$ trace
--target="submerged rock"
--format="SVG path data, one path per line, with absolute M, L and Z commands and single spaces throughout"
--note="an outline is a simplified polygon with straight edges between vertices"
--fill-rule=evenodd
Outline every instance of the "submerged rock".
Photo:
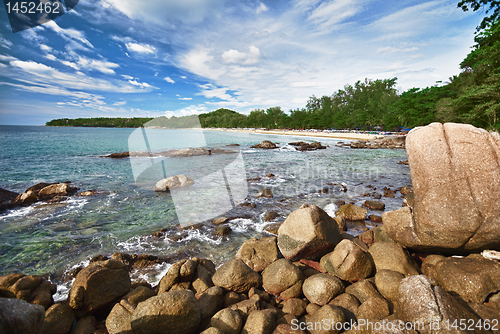
M 261 198 L 259 197 L 269 198 L 273 198 L 274 196 L 272 192 L 269 188 L 266 187 L 260 192 L 259 193 L 256 197 Z

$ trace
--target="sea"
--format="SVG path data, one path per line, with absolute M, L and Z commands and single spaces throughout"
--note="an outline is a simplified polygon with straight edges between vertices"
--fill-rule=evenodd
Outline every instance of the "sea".
M 93 196 L 71 196 L 58 203 L 39 202 L 0 213 L 0 275 L 19 273 L 43 275 L 58 285 L 56 300 L 65 299 L 71 284 L 70 272 L 89 263 L 90 259 L 98 255 L 109 256 L 115 252 L 158 255 L 170 259 L 154 267 L 131 273 L 132 279 L 143 279 L 155 285 L 174 261 L 195 256 L 208 258 L 218 265 L 232 258 L 246 239 L 273 236 L 265 230 L 267 225 L 283 222 L 290 213 L 306 203 L 317 205 L 333 217 L 339 200 L 360 205 L 375 194 L 384 194 L 384 188 L 393 190 L 411 183 L 408 166 L 397 163 L 407 159 L 405 149 L 351 149 L 341 145 L 349 140 L 339 139 L 275 135 L 201 129 L 149 129 L 22 126 L 0 126 L 0 188 L 21 193 L 39 182 L 66 182 L 82 191 L 95 190 Z M 193 185 L 164 192 L 154 192 L 155 183 L 163 178 L 182 174 L 194 181 Z M 162 152 L 188 148 L 212 149 L 213 155 L 165 156 Z M 225 236 L 218 236 L 211 221 L 217 217 L 227 217 L 231 233 Z M 321 142 L 327 149 L 300 152 L 289 142 Z M 348 224 L 348 233 L 356 235 L 379 225 L 368 221 Z M 388 211 L 402 207 L 403 196 L 395 191 L 395 198 L 381 197 Z M 119 159 L 106 158 L 102 156 L 125 151 L 150 153 Z M 251 148 L 265 139 L 278 144 L 278 149 Z M 266 187 L 274 194 L 272 198 L 257 196 Z M 270 211 L 275 211 L 275 217 L 267 222 L 265 218 Z M 382 215 L 381 211 L 369 210 L 369 214 Z

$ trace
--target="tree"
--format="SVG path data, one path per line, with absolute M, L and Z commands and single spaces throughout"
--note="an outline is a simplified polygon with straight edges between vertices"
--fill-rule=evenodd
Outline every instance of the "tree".
M 465 11 L 472 9 L 473 11 L 477 11 L 481 9 L 485 9 L 485 13 L 490 15 L 485 17 L 477 28 L 477 32 L 488 27 L 494 22 L 500 18 L 500 1 L 496 0 L 462 0 L 458 3 L 458 7 Z

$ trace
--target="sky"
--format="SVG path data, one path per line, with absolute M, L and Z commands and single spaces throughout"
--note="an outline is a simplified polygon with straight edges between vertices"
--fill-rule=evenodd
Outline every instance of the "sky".
M 458 1 L 358 0 L 263 0 L 80 0 L 74 9 L 55 19 L 37 27 L 12 33 L 5 6 L 0 8 L 0 125 L 42 125 L 54 118 L 105 117 L 137 117 L 178 116 L 206 113 L 223 107 L 247 114 L 252 110 L 279 106 L 285 111 L 304 107 L 311 96 L 331 95 L 346 85 L 365 79 L 387 79 L 397 77 L 397 88 L 401 92 L 414 87 L 427 87 L 460 73 L 459 64 L 472 49 L 475 28 L 481 21 L 482 13 L 464 12 L 456 6 Z

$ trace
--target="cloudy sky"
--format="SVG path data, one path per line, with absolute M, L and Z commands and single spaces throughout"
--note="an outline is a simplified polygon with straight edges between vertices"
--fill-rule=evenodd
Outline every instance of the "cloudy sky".
M 224 107 L 248 114 L 252 109 L 280 106 L 285 110 L 304 107 L 310 96 L 330 95 L 344 86 L 365 78 L 382 79 L 398 77 L 398 90 L 430 86 L 459 73 L 459 63 L 471 49 L 475 28 L 481 20 L 480 14 L 463 12 L 456 7 L 457 1 L 359 0 L 182 0 L 81 0 L 74 10 L 52 21 L 35 28 L 12 33 L 4 6 L 0 10 L 0 124 L 41 125 L 53 118 L 159 116 L 199 114 Z

